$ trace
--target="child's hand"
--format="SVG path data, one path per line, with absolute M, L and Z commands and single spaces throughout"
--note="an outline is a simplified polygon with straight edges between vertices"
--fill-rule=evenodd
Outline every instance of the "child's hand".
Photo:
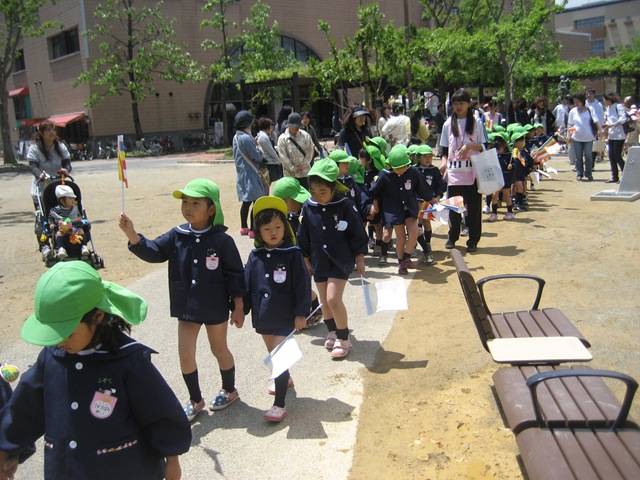
M 245 315 L 244 317 L 243 307 L 239 308 L 236 307 L 232 312 L 230 318 L 230 325 L 234 325 L 238 328 L 242 328 L 244 323 Z
M 119 227 L 125 234 L 132 245 L 139 243 L 140 239 L 136 231 L 135 231 L 133 222 L 125 213 L 121 213 L 119 219 Z
M 302 330 L 306 325 L 306 317 L 302 316 L 296 316 L 294 320 L 294 322 L 295 330 L 298 331 Z
M 378 212 L 378 207 L 377 209 L 376 205 L 372 204 L 370 210 L 370 215 L 372 220 L 373 216 L 377 214 Z
M 310 275 L 311 277 L 313 274 L 313 270 L 312 266 L 308 257 L 304 257 L 305 264 Z
M 361 254 L 356 257 L 356 268 L 360 276 L 364 276 L 365 272 L 365 270 L 364 255 Z
M 509 164 L 507 168 L 508 170 L 512 170 L 513 166 L 512 164 Z
M 18 467 L 18 455 L 12 455 L 4 451 L 0 451 L 0 480 L 13 480 L 13 479 Z
M 179 461 L 179 456 L 170 456 L 166 458 L 165 480 L 181 480 L 181 467 Z

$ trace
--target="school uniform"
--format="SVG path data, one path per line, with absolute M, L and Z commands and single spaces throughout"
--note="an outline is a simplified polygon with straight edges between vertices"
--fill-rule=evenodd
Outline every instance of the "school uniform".
M 390 170 L 385 169 L 380 172 L 377 182 L 372 186 L 371 193 L 372 197 L 379 200 L 382 199 L 384 204 L 383 219 L 383 225 L 389 227 L 395 225 L 404 225 L 405 219 L 409 217 L 418 218 L 419 208 L 417 197 L 426 198 L 430 192 L 424 179 L 414 166 L 410 166 L 400 177 Z
M 504 184 L 503 189 L 509 189 L 512 185 L 514 181 L 514 174 L 516 170 L 516 163 L 519 163 L 518 160 L 513 158 L 511 153 L 498 153 L 498 160 L 500 164 L 504 180 Z M 509 165 L 513 165 L 511 169 L 508 169 Z
M 370 199 L 372 200 L 370 192 L 373 185 L 377 180 L 379 171 L 373 169 L 365 171 L 364 180 L 364 187 L 365 187 Z M 380 224 L 382 216 L 380 212 L 383 211 L 383 205 L 381 201 L 379 201 L 378 209 L 378 213 L 375 214 L 373 219 L 367 220 L 370 225 Z
M 297 233 L 298 244 L 305 256 L 310 258 L 314 276 L 315 282 L 325 282 L 329 277 L 334 278 L 347 279 L 354 267 L 355 259 L 359 254 L 366 254 L 368 250 L 368 237 L 358 213 L 357 208 L 351 199 L 340 195 L 335 195 L 331 202 L 321 206 L 313 198 L 307 199 L 302 208 L 302 220 Z
M 228 321 L 229 317 L 231 299 L 244 296 L 245 292 L 243 263 L 233 238 L 226 234 L 227 227 L 220 225 L 211 227 L 204 231 L 193 231 L 188 223 L 176 227 L 154 240 L 150 240 L 139 234 L 140 242 L 134 246 L 129 243 L 129 250 L 144 261 L 155 263 L 169 262 L 168 271 L 169 280 L 170 314 L 178 319 L 203 324 L 219 324 Z
M 447 185 L 438 167 L 431 165 L 426 167 L 418 166 L 415 167 L 424 179 L 429 191 L 427 198 L 422 199 L 428 201 L 435 197 L 441 197 L 446 193 Z
M 12 387 L 8 383 L 4 381 L 0 381 L 0 410 L 8 403 L 13 393 Z M 18 455 L 19 463 L 22 464 L 27 459 L 35 453 L 36 449 L 35 445 L 32 443 L 26 447 L 19 449 L 17 453 Z
M 364 185 L 358 184 L 352 176 L 348 175 L 339 180 L 343 185 L 349 189 L 348 195 L 356 206 L 363 222 L 367 221 L 366 217 L 368 216 L 372 205 L 372 201 L 369 194 Z
M 515 181 L 525 181 L 527 176 L 530 174 L 533 169 L 534 165 L 534 161 L 529 152 L 526 148 L 519 149 L 515 148 L 512 153 L 514 161 L 513 161 L 515 173 L 514 172 Z
M 292 228 L 293 232 L 297 232 L 298 229 L 300 224 L 300 213 L 298 213 L 288 212 L 287 217 L 287 219 Z
M 189 423 L 174 393 L 150 360 L 151 349 L 120 333 L 118 338 L 119 350 L 115 355 L 98 347 L 73 355 L 57 347 L 46 347 L 40 353 L 35 364 L 24 373 L 7 407 L 0 411 L 0 450 L 15 452 L 44 435 L 44 480 L 84 479 L 99 480 L 159 480 L 164 478 L 165 457 L 183 454 L 189 450 L 192 436 Z
M 253 326 L 259 334 L 288 335 L 294 328 L 294 320 L 296 316 L 307 316 L 311 308 L 311 295 L 309 274 L 300 248 L 290 243 L 285 243 L 279 247 L 272 249 L 261 247 L 255 249 L 250 253 L 244 274 L 247 293 L 245 297 L 245 313 L 251 312 Z

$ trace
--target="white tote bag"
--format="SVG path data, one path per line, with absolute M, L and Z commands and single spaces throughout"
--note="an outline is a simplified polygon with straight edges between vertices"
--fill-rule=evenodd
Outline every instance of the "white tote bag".
M 485 150 L 483 146 L 483 151 L 471 157 L 472 167 L 477 180 L 478 192 L 484 195 L 492 194 L 502 189 L 504 185 L 504 179 L 501 167 L 498 158 L 496 149 Z

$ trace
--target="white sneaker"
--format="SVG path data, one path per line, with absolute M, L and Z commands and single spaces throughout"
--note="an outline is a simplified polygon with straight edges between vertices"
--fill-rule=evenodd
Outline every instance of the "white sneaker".
M 90 254 L 90 252 L 86 245 L 83 245 L 81 249 L 81 255 L 84 256 L 89 256 Z
M 51 248 L 47 245 L 46 245 L 42 248 L 41 252 L 43 260 L 44 261 L 46 261 L 51 255 Z
M 56 253 L 57 257 L 61 260 L 67 258 L 68 256 L 66 250 L 62 247 L 58 249 Z
M 487 205 L 485 205 L 482 210 L 482 213 L 485 214 L 489 214 L 491 211 L 489 206 Z

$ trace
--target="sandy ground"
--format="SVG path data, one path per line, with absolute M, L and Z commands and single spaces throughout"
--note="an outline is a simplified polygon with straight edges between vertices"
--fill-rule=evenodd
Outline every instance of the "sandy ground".
M 371 369 L 361 369 L 365 380 L 365 397 L 358 419 L 358 432 L 350 478 L 358 480 L 378 478 L 428 479 L 445 478 L 522 478 L 515 440 L 504 424 L 492 390 L 491 374 L 499 367 L 482 348 L 470 318 L 452 264 L 445 251 L 446 225 L 436 232 L 433 242 L 437 263 L 434 267 L 421 266 L 409 287 L 409 310 L 399 314 Z M 640 268 L 639 253 L 640 203 L 614 202 L 589 202 L 589 195 L 611 186 L 603 184 L 609 176 L 606 164 L 597 164 L 593 182 L 576 182 L 565 158 L 560 157 L 553 162 L 560 174 L 530 193 L 530 212 L 519 213 L 513 222 L 483 223 L 483 237 L 477 253 L 464 256 L 476 278 L 499 273 L 534 273 L 548 280 L 541 305 L 561 308 L 592 343 L 593 367 L 618 370 L 640 378 L 640 353 L 637 348 L 637 321 Z M 0 348 L 15 340 L 23 320 L 32 310 L 32 289 L 45 268 L 36 252 L 32 229 L 32 209 L 28 196 L 29 177 L 25 174 L 0 173 L 0 271 Z M 113 195 L 113 186 L 94 181 L 91 172 L 87 172 L 81 185 L 88 215 L 100 237 L 96 239 L 96 251 L 106 259 L 102 277 L 126 285 L 161 267 L 137 261 L 123 249 L 123 236 L 115 223 L 121 208 L 120 195 Z M 175 169 L 141 170 L 130 178 L 126 208 L 140 231 L 163 232 L 181 221 L 179 209 L 166 211 L 166 200 L 171 191 L 191 179 L 195 170 L 183 165 Z M 497 311 L 508 308 L 527 308 L 525 285 L 515 284 L 490 293 Z M 228 225 L 234 232 L 238 227 L 233 178 L 226 178 L 220 182 Z M 215 174 L 214 167 L 198 166 L 198 175 L 208 172 Z M 632 412 L 640 419 L 640 409 L 636 406 Z M 459 246 L 464 253 L 464 240 Z

